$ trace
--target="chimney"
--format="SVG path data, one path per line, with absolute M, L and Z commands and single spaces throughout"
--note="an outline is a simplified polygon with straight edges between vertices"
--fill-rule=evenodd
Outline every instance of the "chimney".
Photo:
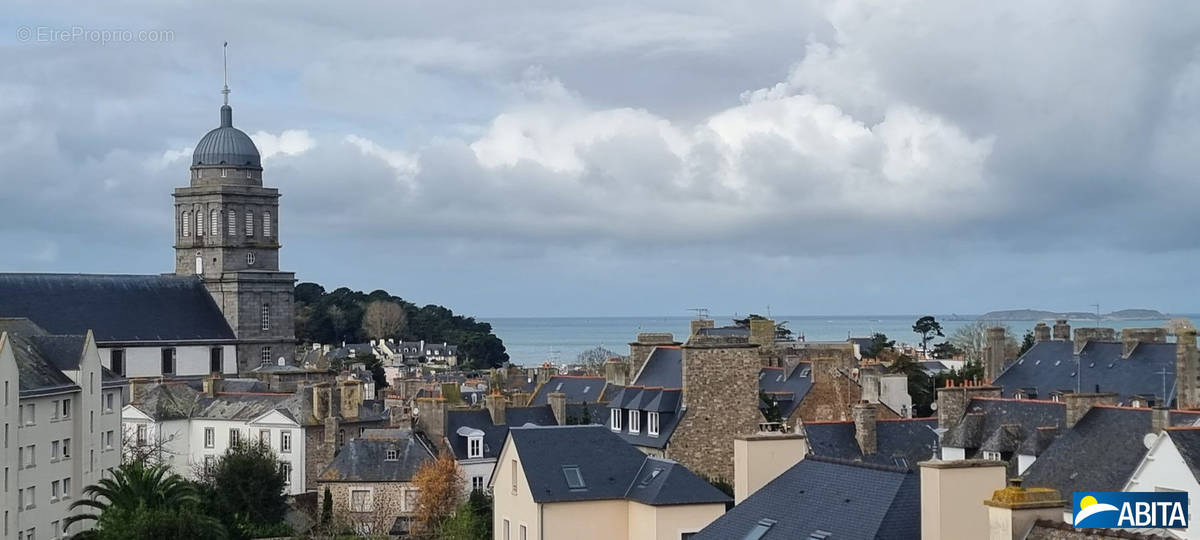
M 215 398 L 222 390 L 223 382 L 219 373 L 214 373 L 203 380 L 203 392 L 210 398 Z
M 770 319 L 752 319 L 749 321 L 750 335 L 749 339 L 750 343 L 759 345 L 762 347 L 769 347 L 774 345 L 775 341 L 775 322 Z
M 537 368 L 537 382 L 539 385 L 548 382 L 553 376 L 557 374 L 557 369 L 548 362 Z
M 1196 408 L 1200 403 L 1200 391 L 1197 387 L 1198 363 L 1200 357 L 1197 353 L 1197 330 L 1189 328 L 1177 330 L 1176 347 L 1176 354 L 1177 408 L 1182 409 Z M 1162 397 L 1165 405 L 1166 397 Z
M 711 319 L 697 319 L 690 322 L 690 337 L 696 336 L 702 328 L 715 328 L 715 321 Z
M 417 398 L 415 407 L 419 426 L 434 443 L 439 445 L 446 435 L 445 430 L 447 411 L 447 402 L 441 398 Z
M 866 402 L 875 403 L 879 403 L 881 399 L 881 376 L 876 370 L 865 368 L 860 368 L 859 377 L 859 381 L 861 388 L 861 399 Z
M 1021 478 L 1012 478 L 1007 487 L 995 491 L 990 499 L 983 501 L 987 508 L 990 529 L 989 540 L 1022 540 L 1037 520 L 1042 519 L 1061 521 L 1066 502 L 1054 488 L 1021 488 Z
M 131 403 L 141 401 L 145 394 L 155 383 L 152 379 L 144 378 L 132 378 L 128 380 L 129 384 L 130 400 Z
M 1113 328 L 1091 327 L 1079 327 L 1074 330 L 1074 341 L 1073 354 L 1079 355 L 1088 342 L 1099 342 L 1106 341 L 1111 342 L 1116 340 L 1115 335 L 1115 331 Z
M 1035 342 L 1050 341 L 1051 334 L 1051 330 L 1049 326 L 1043 322 L 1038 322 L 1035 326 L 1033 330 Z
M 358 418 L 359 414 L 359 408 L 364 400 L 364 387 L 363 382 L 356 379 L 352 379 L 341 382 L 340 402 L 339 406 L 340 410 L 340 417 L 350 419 Z
M 1002 461 L 978 459 L 946 461 L 936 460 L 920 462 L 921 540 L 959 539 L 981 539 L 989 537 L 989 514 L 986 506 L 980 503 L 1005 485 L 1006 464 Z
M 678 346 L 681 344 L 675 341 L 672 333 L 638 333 L 636 341 L 629 344 L 630 348 L 630 379 L 635 378 L 646 361 L 649 355 L 654 348 L 658 346 Z
M 611 358 L 604 364 L 604 374 L 607 384 L 611 384 L 617 386 L 626 386 L 629 384 L 628 369 L 628 364 L 619 358 Z
M 1170 413 L 1168 408 L 1162 405 L 1153 407 L 1151 412 L 1152 428 L 1152 432 L 1156 434 L 1162 433 L 1163 429 L 1170 426 Z
M 1007 328 L 1000 326 L 995 327 L 989 327 L 986 332 L 986 344 L 984 364 L 984 378 L 989 381 L 995 380 L 1003 370 L 1006 357 L 1007 341 Z
M 1055 340 L 1066 341 L 1071 339 L 1071 329 L 1067 319 L 1058 319 L 1053 326 L 1053 339 Z
M 330 397 L 330 383 L 319 383 L 313 385 L 311 391 L 312 391 L 313 415 L 316 419 L 321 420 L 331 415 Z
M 936 389 L 937 395 L 938 428 L 951 429 L 957 425 L 965 413 L 966 406 L 973 397 L 1001 397 L 1001 388 L 994 386 L 948 386 Z
M 1122 358 L 1128 358 L 1139 343 L 1166 343 L 1166 328 L 1125 328 L 1121 334 L 1121 339 L 1123 346 Z
M 734 504 L 738 504 L 803 459 L 807 455 L 809 447 L 805 436 L 797 433 L 773 432 L 760 432 L 752 435 L 739 435 L 734 438 Z
M 1068 393 L 1063 396 L 1066 407 L 1066 428 L 1071 429 L 1093 406 L 1100 405 L 1117 405 L 1118 394 L 1114 393 Z
M 493 425 L 505 425 L 506 421 L 506 410 L 507 404 L 503 395 L 496 393 L 492 393 L 485 396 L 485 406 L 489 412 Z
M 833 383 L 834 375 L 838 362 L 836 359 L 828 357 L 815 357 L 810 360 L 811 379 L 813 385 L 822 384 L 828 384 Z
M 853 406 L 853 415 L 855 431 L 855 437 L 861 452 L 865 456 L 876 454 L 877 448 L 877 435 L 876 431 L 877 411 L 875 405 L 864 401 Z
M 566 394 L 561 392 L 553 392 L 548 395 L 548 403 L 556 420 L 559 425 L 567 425 L 566 410 Z

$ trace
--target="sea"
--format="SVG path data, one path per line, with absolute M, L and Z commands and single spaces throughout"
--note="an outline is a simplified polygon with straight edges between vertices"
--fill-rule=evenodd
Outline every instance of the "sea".
M 662 316 L 658 317 L 566 317 L 544 318 L 500 318 L 482 319 L 492 324 L 495 334 L 502 339 L 512 362 L 517 365 L 532 366 L 548 362 L 559 364 L 575 362 L 580 352 L 600 346 L 621 354 L 628 354 L 628 345 L 640 332 L 671 332 L 681 341 L 689 334 L 691 316 Z M 808 341 L 844 340 L 848 337 L 867 337 L 878 331 L 901 343 L 915 344 L 920 340 L 912 330 L 912 325 L 921 315 L 854 316 L 799 316 L 773 315 L 774 319 Z M 1101 326 L 1119 329 L 1134 327 L 1161 327 L 1169 321 L 1163 319 L 1147 320 L 1070 320 L 1073 328 L 1080 326 Z M 943 327 L 943 333 L 949 337 L 957 328 L 973 323 L 977 319 L 972 316 L 951 315 L 935 316 Z M 1007 326 L 1018 338 L 1040 321 L 1005 321 L 997 323 Z M 712 316 L 718 326 L 732 324 L 732 316 Z

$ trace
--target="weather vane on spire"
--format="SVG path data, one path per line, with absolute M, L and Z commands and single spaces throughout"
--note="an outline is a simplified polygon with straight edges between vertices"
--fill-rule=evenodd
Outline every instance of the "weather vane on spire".
M 230 92 L 228 85 L 227 53 L 228 43 L 226 40 L 223 46 L 223 59 L 224 81 L 224 85 L 221 93 L 223 94 L 224 105 L 228 105 L 228 96 Z

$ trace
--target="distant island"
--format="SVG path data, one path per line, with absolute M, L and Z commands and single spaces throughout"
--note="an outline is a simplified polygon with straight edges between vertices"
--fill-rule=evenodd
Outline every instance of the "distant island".
M 1082 312 L 1055 312 L 1031 309 L 1018 309 L 1016 310 L 1006 310 L 992 311 L 979 316 L 979 320 L 1000 321 L 1028 321 L 1062 319 L 1081 320 L 1108 320 L 1112 321 L 1131 320 L 1167 320 L 1169 316 L 1156 310 L 1146 309 L 1125 309 L 1103 314 L 1098 317 L 1096 313 Z

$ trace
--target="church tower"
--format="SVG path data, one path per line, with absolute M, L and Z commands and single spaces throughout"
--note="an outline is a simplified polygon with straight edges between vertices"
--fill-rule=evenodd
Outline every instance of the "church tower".
M 281 358 L 292 364 L 295 344 L 293 313 L 294 273 L 279 271 L 279 191 L 264 186 L 260 154 L 250 137 L 233 125 L 226 83 L 219 126 L 206 134 L 196 145 L 190 169 L 190 186 L 174 189 L 176 275 L 199 275 L 237 336 L 237 370 L 244 372 L 267 363 L 275 363 Z

